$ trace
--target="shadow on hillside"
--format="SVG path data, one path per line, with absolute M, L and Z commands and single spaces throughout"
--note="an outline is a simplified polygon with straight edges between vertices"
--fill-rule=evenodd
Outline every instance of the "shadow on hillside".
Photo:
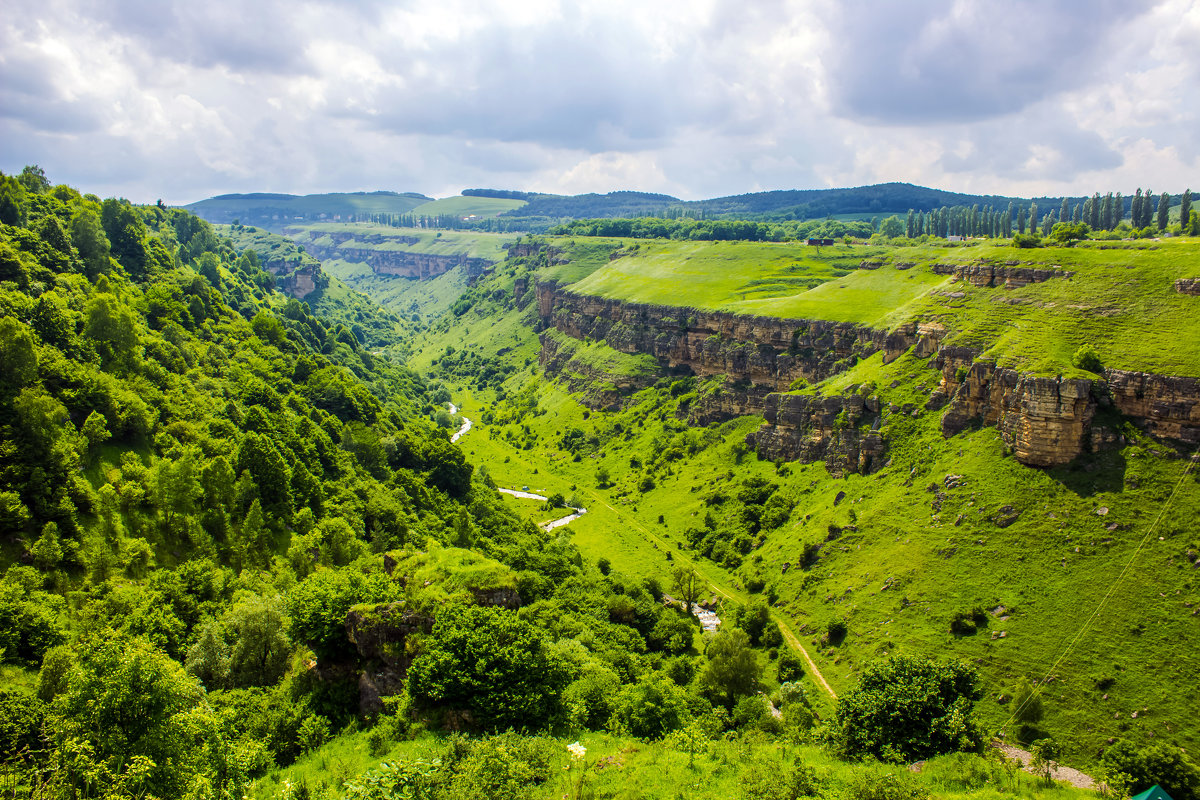
M 1066 466 L 1048 469 L 1049 475 L 1080 497 L 1086 497 L 1105 492 L 1120 492 L 1124 488 L 1126 465 L 1126 459 L 1119 449 L 1097 453 L 1085 453 Z

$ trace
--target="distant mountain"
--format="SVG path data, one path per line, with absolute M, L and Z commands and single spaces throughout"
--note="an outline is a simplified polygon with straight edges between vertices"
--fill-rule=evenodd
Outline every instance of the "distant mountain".
M 312 194 L 303 196 L 271 193 L 229 194 L 221 195 L 184 206 L 187 210 L 212 223 L 227 224 L 237 221 L 244 225 L 251 225 L 278 231 L 285 225 L 303 221 L 339 220 L 344 221 L 367 219 L 372 215 L 387 214 L 402 214 L 434 199 L 418 193 L 399 193 L 388 191 Z

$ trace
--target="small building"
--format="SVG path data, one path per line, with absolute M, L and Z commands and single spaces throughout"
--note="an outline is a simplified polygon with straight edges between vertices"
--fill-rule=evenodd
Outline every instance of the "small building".
M 1169 794 L 1158 785 L 1156 784 L 1151 788 L 1132 797 L 1131 800 L 1173 800 Z

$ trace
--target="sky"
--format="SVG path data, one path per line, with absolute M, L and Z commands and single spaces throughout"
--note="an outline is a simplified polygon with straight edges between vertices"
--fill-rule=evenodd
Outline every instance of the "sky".
M 963 192 L 1020 196 L 1200 189 L 1200 0 L 978 0 L 652 0 L 509 0 L 505 3 L 270 0 L 7 0 L 0 24 L 0 170 L 12 174 L 38 163 L 50 179 L 101 195 L 181 204 L 228 192 L 413 191 L 440 198 L 468 188 L 498 188 L 571 194 L 627 189 L 665 193 L 689 200 L 766 190 L 840 187 L 899 181 Z

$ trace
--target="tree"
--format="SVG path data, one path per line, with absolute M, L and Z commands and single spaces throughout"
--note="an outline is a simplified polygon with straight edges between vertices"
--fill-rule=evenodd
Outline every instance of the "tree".
M 1157 226 L 1159 231 L 1166 230 L 1169 220 L 1170 196 L 1168 192 L 1163 192 L 1158 202 L 1157 217 Z
M 38 373 L 37 346 L 27 327 L 11 317 L 0 318 L 0 401 L 11 397 L 36 380 Z
M 47 572 L 56 569 L 63 557 L 63 552 L 58 532 L 58 525 L 54 522 L 47 522 L 43 527 L 41 534 L 37 540 L 31 545 L 29 549 L 35 565 L 40 571 Z
M 954 751 L 976 751 L 982 746 L 982 736 L 973 714 L 974 702 L 981 697 L 975 670 L 964 662 L 938 662 L 910 656 L 894 656 L 868 666 L 857 687 L 841 696 L 830 729 L 832 741 L 840 755 L 852 758 L 871 756 L 895 763 L 911 762 Z
M 252 594 L 236 603 L 223 617 L 223 628 L 233 642 L 229 655 L 229 676 L 235 686 L 262 686 L 273 685 L 283 676 L 291 651 L 291 644 L 285 633 L 286 624 L 281 597 L 266 598 Z
M 1053 785 L 1053 773 L 1057 766 L 1057 761 L 1061 755 L 1061 748 L 1052 738 L 1042 738 L 1030 744 L 1031 758 L 1029 768 L 1031 772 L 1042 777 L 1047 785 Z
M 118 304 L 111 294 L 98 294 L 85 306 L 85 334 L 94 341 L 105 367 L 121 367 L 129 369 L 136 366 L 136 352 L 139 342 L 135 320 L 131 312 L 126 308 Z
M 1022 678 L 1012 700 L 1013 716 L 1016 721 L 1023 724 L 1035 724 L 1041 721 L 1044 712 L 1042 702 L 1032 686 L 1027 679 Z
M 99 216 L 92 208 L 84 206 L 71 219 L 71 234 L 73 243 L 84 264 L 85 275 L 92 280 L 109 270 L 110 244 L 104 232 Z
M 17 177 L 18 181 L 29 194 L 45 194 L 51 186 L 46 176 L 44 171 L 40 166 L 34 165 L 28 165 L 23 168 L 21 172 Z
M 222 740 L 220 720 L 205 702 L 203 689 L 176 662 L 141 640 L 107 632 L 86 643 L 64 693 L 55 701 L 55 708 L 61 718 L 57 751 L 53 754 L 54 778 L 63 796 L 133 796 L 184 797 L 198 777 L 212 779 L 218 788 L 221 783 Z
M 1107 749 L 1100 760 L 1106 772 L 1123 774 L 1129 777 L 1128 791 L 1133 794 L 1141 793 L 1158 783 L 1174 800 L 1200 800 L 1200 768 L 1181 754 L 1179 750 L 1164 743 L 1150 744 L 1140 747 L 1129 741 L 1122 739 Z
M 758 691 L 761 668 L 746 631 L 735 628 L 719 631 L 709 642 L 705 651 L 707 661 L 699 677 L 700 690 L 714 702 L 722 705 L 731 711 L 737 700 Z
M 221 689 L 228 684 L 230 668 L 229 646 L 226 641 L 224 629 L 219 622 L 209 619 L 200 625 L 195 642 L 188 651 L 185 660 L 185 667 L 188 673 L 197 677 L 209 691 Z
M 1192 199 L 1190 188 L 1185 190 L 1181 198 L 1180 211 L 1180 221 L 1185 234 L 1188 232 Z
M 563 667 L 550 659 L 547 644 L 539 630 L 507 609 L 487 606 L 454 607 L 440 613 L 422 651 L 408 672 L 408 692 L 413 701 L 426 708 L 439 707 L 468 712 L 474 725 L 489 731 L 543 728 L 557 710 L 558 696 L 568 677 Z
M 703 590 L 703 582 L 692 567 L 678 566 L 672 574 L 674 590 L 685 604 L 688 614 L 692 613 L 693 604 L 699 599 Z
M 894 238 L 903 235 L 905 230 L 904 222 L 896 215 L 892 215 L 885 219 L 880 226 L 880 233 L 887 238 Z
M 148 257 L 145 241 L 145 226 L 140 216 L 128 201 L 109 198 L 101 204 L 101 223 L 110 243 L 112 254 L 136 281 L 147 278 L 147 265 Z

